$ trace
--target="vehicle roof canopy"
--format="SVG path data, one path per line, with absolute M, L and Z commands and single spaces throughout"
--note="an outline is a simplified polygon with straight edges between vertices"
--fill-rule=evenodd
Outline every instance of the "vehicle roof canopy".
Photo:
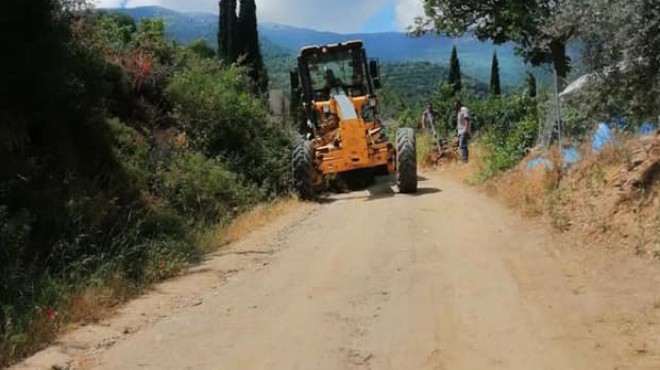
M 327 53 L 327 52 L 337 50 L 341 50 L 362 49 L 363 45 L 363 41 L 349 41 L 347 42 L 317 46 L 317 45 L 307 46 L 301 49 L 300 56 L 317 55 Z

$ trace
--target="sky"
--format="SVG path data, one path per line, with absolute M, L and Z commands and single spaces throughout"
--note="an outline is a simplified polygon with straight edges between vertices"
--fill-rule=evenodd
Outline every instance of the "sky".
M 260 22 L 272 22 L 287 25 L 341 33 L 368 32 L 405 31 L 423 11 L 422 0 L 256 0 L 258 9 L 258 15 Z M 217 13 L 218 0 L 93 0 L 98 7 L 132 7 L 157 5 L 184 12 L 210 12 Z

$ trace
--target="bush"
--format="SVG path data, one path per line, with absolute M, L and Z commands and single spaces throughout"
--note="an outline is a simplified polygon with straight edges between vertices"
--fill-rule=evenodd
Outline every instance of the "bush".
M 487 130 L 481 138 L 489 153 L 486 160 L 488 165 L 483 175 L 487 178 L 492 176 L 502 171 L 508 170 L 518 164 L 524 157 L 528 150 L 532 148 L 536 141 L 536 136 L 538 132 L 538 123 L 535 116 L 526 116 L 523 120 L 504 132 L 496 130 Z
M 176 210 L 181 214 L 190 216 L 190 220 L 197 224 L 204 226 L 227 222 L 239 213 L 245 211 L 247 207 L 252 206 L 262 198 L 257 188 L 245 184 L 237 175 L 227 170 L 218 160 L 208 159 L 199 153 L 183 152 L 178 154 L 173 158 L 165 178 L 164 185 L 165 196 Z
M 182 125 L 190 140 L 192 147 L 201 151 L 208 157 L 220 157 L 224 158 L 230 170 L 244 175 L 246 180 L 257 185 L 265 198 L 288 190 L 289 149 L 293 136 L 288 129 L 268 120 L 266 112 L 267 103 L 244 90 L 249 83 L 244 70 L 236 67 L 223 68 L 216 61 L 197 59 L 192 60 L 189 67 L 175 75 L 166 92 L 167 97 L 175 106 L 173 118 Z

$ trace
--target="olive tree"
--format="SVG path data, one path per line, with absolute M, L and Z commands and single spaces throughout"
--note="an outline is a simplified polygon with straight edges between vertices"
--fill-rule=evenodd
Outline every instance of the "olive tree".
M 583 93 L 584 103 L 594 111 L 609 115 L 623 115 L 640 119 L 656 117 L 660 114 L 660 8 L 657 4 L 657 0 L 566 0 L 561 9 L 544 31 L 549 34 L 560 35 L 570 30 L 583 46 L 583 62 L 593 73 L 593 77 Z

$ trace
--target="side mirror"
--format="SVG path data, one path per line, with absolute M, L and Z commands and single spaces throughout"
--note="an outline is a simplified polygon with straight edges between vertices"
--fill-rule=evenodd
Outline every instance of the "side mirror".
M 380 71 L 379 64 L 378 60 L 374 59 L 372 59 L 369 63 L 369 68 L 372 80 L 373 80 L 374 88 L 379 90 L 382 86 L 380 75 Z
M 297 69 L 296 69 L 289 71 L 290 77 L 291 92 L 295 92 L 299 91 L 300 85 L 300 81 L 299 74 Z

